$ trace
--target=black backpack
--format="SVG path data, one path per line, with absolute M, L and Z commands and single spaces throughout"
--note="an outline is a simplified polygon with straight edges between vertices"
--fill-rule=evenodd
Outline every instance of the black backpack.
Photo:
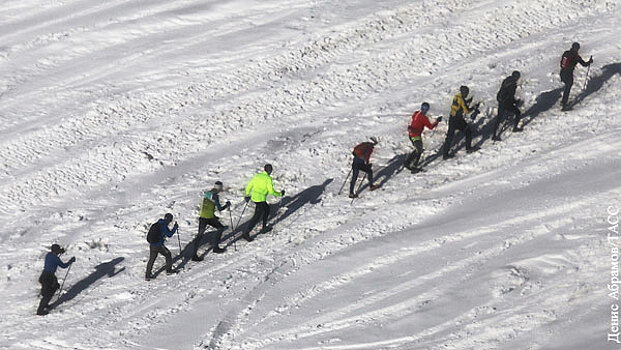
M 152 244 L 160 242 L 161 238 L 161 227 L 158 221 L 157 223 L 152 224 L 148 232 L 147 237 L 147 241 Z

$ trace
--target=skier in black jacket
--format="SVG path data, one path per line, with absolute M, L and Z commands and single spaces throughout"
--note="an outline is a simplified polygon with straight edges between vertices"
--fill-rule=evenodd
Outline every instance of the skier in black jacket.
M 568 105 L 568 101 L 570 93 L 571 88 L 573 84 L 573 72 L 578 62 L 583 66 L 588 66 L 593 63 L 592 56 L 588 62 L 585 62 L 578 53 L 580 47 L 579 43 L 576 42 L 572 44 L 571 49 L 564 52 L 561 59 L 560 64 L 561 69 L 560 74 L 561 81 L 565 84 L 563 95 L 561 103 L 563 112 L 572 108 Z
M 514 132 L 523 130 L 518 127 L 521 113 L 518 107 L 520 100 L 515 98 L 515 95 L 517 86 L 517 82 L 521 76 L 519 71 L 513 71 L 511 76 L 508 77 L 503 80 L 501 87 L 497 94 L 498 108 L 498 113 L 494 123 L 493 135 L 492 139 L 495 141 L 501 141 L 500 136 L 498 133 L 498 128 L 503 119 L 507 117 L 511 114 L 515 114 L 515 120 L 513 130 Z

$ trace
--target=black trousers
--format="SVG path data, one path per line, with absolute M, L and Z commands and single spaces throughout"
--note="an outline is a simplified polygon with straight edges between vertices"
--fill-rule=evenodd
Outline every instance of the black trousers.
M 371 165 L 365 163 L 365 160 L 357 157 L 354 157 L 352 164 L 352 177 L 350 185 L 350 194 L 354 194 L 355 187 L 360 171 L 366 172 L 369 184 L 373 185 L 373 173 Z
M 564 108 L 568 103 L 568 101 L 574 78 L 573 76 L 573 72 L 569 71 L 561 70 L 560 75 L 561 81 L 565 84 L 562 99 L 561 104 Z
M 500 102 L 498 108 L 498 113 L 494 121 L 493 134 L 495 136 L 499 136 L 497 132 L 500 124 L 504 121 L 504 119 L 511 115 L 515 115 L 514 127 L 517 128 L 519 124 L 521 112 L 517 107 L 512 105 L 510 106 L 504 105 Z
M 60 286 L 56 277 L 52 272 L 47 271 L 43 271 L 39 278 L 39 282 L 42 286 L 41 291 L 42 298 L 39 305 L 37 311 L 37 315 L 43 312 L 45 307 L 47 307 L 53 296 Z
M 471 149 L 472 136 L 472 132 L 470 127 L 465 120 L 463 116 L 449 116 L 449 125 L 445 141 L 443 148 L 443 155 L 448 156 L 453 140 L 456 129 L 464 133 L 466 138 L 466 149 Z
M 248 236 L 249 234 L 254 228 L 258 222 L 262 219 L 262 226 L 264 229 L 267 225 L 268 220 L 270 211 L 270 205 L 265 202 L 255 202 L 255 209 L 254 213 L 252 217 L 249 221 L 244 232 L 244 236 Z
M 198 233 L 195 239 L 193 251 L 193 255 L 197 255 L 197 252 L 201 244 L 207 225 L 208 225 L 217 229 L 217 231 L 213 238 L 211 242 L 211 246 L 214 247 L 219 245 L 223 231 L 224 231 L 225 227 L 217 218 L 209 218 L 209 219 L 200 217 L 199 222 Z
M 160 246 L 150 245 L 150 254 L 147 266 L 146 272 L 146 276 L 152 276 L 152 271 L 153 265 L 156 259 L 158 254 L 162 254 L 166 260 L 166 271 L 168 272 L 172 271 L 172 255 L 168 248 L 163 245 Z
M 412 143 L 415 149 L 414 150 L 409 156 L 406 162 L 406 166 L 410 168 L 411 169 L 413 169 L 417 167 L 423 152 L 423 146 L 422 139 L 415 139 L 409 138 Z

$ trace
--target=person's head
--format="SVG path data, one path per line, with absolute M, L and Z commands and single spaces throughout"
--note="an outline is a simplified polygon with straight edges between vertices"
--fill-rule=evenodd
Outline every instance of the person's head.
M 172 222 L 173 220 L 173 215 L 170 213 L 166 213 L 164 217 L 164 219 L 167 223 L 167 224 Z
M 265 164 L 264 169 L 265 172 L 269 175 L 273 172 L 273 168 L 271 164 L 267 163 L 269 164 Z
M 571 51 L 578 52 L 580 48 L 580 44 L 577 42 L 575 42 L 572 44 Z
M 514 80 L 518 80 L 521 76 L 520 72 L 516 70 L 512 72 L 512 77 L 516 79 Z
M 216 181 L 214 184 L 213 190 L 217 192 L 221 192 L 223 189 L 223 183 L 220 181 Z
M 54 254 L 58 255 L 64 252 L 64 250 L 57 244 L 53 244 L 51 247 L 51 252 Z
M 379 142 L 378 138 L 373 136 L 369 138 L 371 139 L 370 140 L 373 145 L 377 145 Z
M 425 102 L 424 101 L 421 105 L 421 111 L 424 115 L 425 114 L 429 111 L 430 107 L 429 103 Z
M 469 90 L 470 91 L 468 87 L 466 86 L 461 86 L 460 88 L 460 92 L 462 96 L 462 97 L 466 98 L 469 94 Z

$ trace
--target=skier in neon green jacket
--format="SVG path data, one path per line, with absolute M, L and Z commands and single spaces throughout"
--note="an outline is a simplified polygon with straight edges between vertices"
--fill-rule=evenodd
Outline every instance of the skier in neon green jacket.
M 272 179 L 270 175 L 273 170 L 272 164 L 266 164 L 264 167 L 264 172 L 255 175 L 246 188 L 246 194 L 245 199 L 248 203 L 251 199 L 255 204 L 255 211 L 253 216 L 249 221 L 243 233 L 242 237 L 249 242 L 255 238 L 250 237 L 250 233 L 256 225 L 261 218 L 262 220 L 262 229 L 260 233 L 269 232 L 272 228 L 266 225 L 269 217 L 270 208 L 266 201 L 268 193 L 277 197 L 284 196 L 285 192 L 284 190 L 278 192 L 274 191 Z

